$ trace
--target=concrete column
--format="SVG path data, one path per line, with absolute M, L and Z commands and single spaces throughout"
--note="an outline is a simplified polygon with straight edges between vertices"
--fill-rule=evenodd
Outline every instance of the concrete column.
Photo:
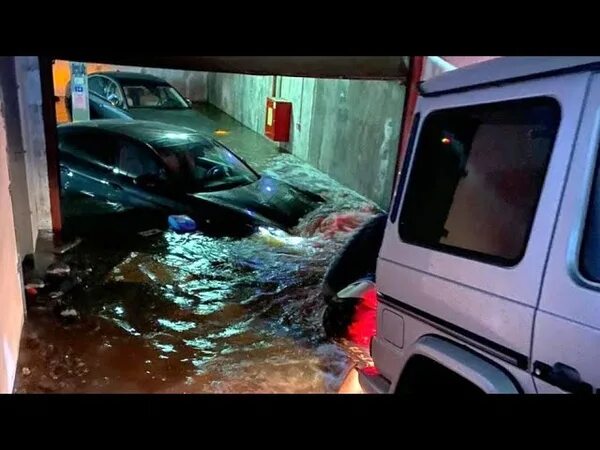
M 27 179 L 25 152 L 23 148 L 18 93 L 15 73 L 14 58 L 3 58 L 0 68 L 0 86 L 3 96 L 4 121 L 6 129 L 6 135 L 8 171 L 10 183 L 9 188 L 12 202 L 14 219 L 16 230 L 17 247 L 20 261 L 25 255 L 34 252 L 34 240 L 37 235 L 32 224 L 32 216 Z
M 39 64 L 37 57 L 15 57 L 15 70 L 18 90 L 21 130 L 23 140 L 22 144 L 25 154 L 32 220 L 34 235 L 34 245 L 39 230 L 52 230 L 52 225 L 48 179 L 48 169 L 46 157 L 46 146 L 42 108 L 42 99 Z
M 3 96 L 4 89 L 0 89 L 0 212 L 0 266 L 0 393 L 11 393 L 13 389 L 20 339 L 24 316 L 24 300 L 20 270 L 20 262 L 18 258 L 13 215 L 13 206 L 10 193 L 9 164 L 9 158 L 7 147 L 6 124 L 5 125 L 6 113 Z M 6 64 L 10 58 L 0 58 L 0 65 L 3 72 Z

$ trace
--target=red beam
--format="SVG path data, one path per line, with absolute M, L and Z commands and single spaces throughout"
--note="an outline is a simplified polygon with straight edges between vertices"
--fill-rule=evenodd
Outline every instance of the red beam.
M 413 117 L 418 96 L 418 86 L 422 76 L 425 58 L 422 56 L 412 56 L 410 58 L 408 78 L 406 84 L 405 100 L 402 119 L 402 126 L 398 150 L 393 184 L 394 188 L 391 194 L 391 202 L 393 202 L 397 187 L 397 183 L 399 174 L 406 152 L 411 129 L 413 124 Z
M 407 150 L 408 141 L 413 122 L 413 117 L 416 106 L 418 95 L 418 86 L 422 76 L 425 58 L 424 56 L 413 56 L 410 61 L 408 78 L 406 87 L 405 102 L 403 114 L 403 124 L 401 134 L 401 139 L 399 145 L 395 177 L 397 177 Z

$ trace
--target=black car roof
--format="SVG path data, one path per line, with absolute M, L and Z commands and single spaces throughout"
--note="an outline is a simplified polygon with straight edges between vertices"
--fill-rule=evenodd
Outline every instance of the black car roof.
M 102 71 L 100 72 L 89 73 L 89 76 L 96 75 L 102 75 L 113 79 L 118 82 L 150 82 L 154 84 L 169 85 L 169 83 L 163 79 L 160 78 L 153 75 L 148 74 L 131 72 L 113 71 Z
M 70 130 L 85 128 L 104 130 L 122 135 L 154 146 L 163 143 L 188 142 L 215 141 L 212 137 L 196 130 L 160 122 L 151 121 L 116 119 L 100 119 L 87 121 L 63 124 L 58 126 L 59 129 Z

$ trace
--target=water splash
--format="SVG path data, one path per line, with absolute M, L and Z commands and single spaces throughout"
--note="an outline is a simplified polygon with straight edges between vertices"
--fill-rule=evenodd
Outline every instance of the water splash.
M 286 174 L 286 181 L 324 196 L 326 203 L 301 221 L 293 235 L 274 229 L 263 228 L 255 235 L 243 239 L 168 232 L 111 246 L 86 240 L 66 256 L 73 268 L 94 267 L 84 287 L 71 295 L 70 300 L 83 316 L 82 321 L 72 326 L 60 326 L 45 313 L 31 312 L 24 334 L 23 363 L 34 367 L 30 376 L 19 381 L 20 391 L 116 392 L 334 392 L 350 362 L 364 357 L 347 342 L 330 342 L 323 336 L 320 319 L 324 305 L 320 295 L 320 283 L 328 264 L 354 230 L 377 210 L 373 204 L 308 166 L 285 154 L 271 164 L 273 173 Z M 88 370 L 75 373 L 64 358 L 64 354 L 76 354 Z M 43 365 L 64 368 L 57 380 L 48 379 Z M 39 347 L 54 346 L 52 351 L 40 352 Z

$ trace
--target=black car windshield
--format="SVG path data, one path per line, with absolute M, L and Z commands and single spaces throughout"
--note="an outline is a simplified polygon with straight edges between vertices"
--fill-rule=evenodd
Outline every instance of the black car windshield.
M 169 85 L 163 84 L 145 83 L 137 82 L 134 84 L 124 84 L 122 85 L 127 105 L 130 108 L 145 108 L 168 109 L 186 109 L 191 107 L 182 95 L 173 87 Z
M 181 189 L 188 193 L 217 190 L 248 184 L 256 181 L 259 177 L 228 149 L 216 141 L 204 139 L 193 141 L 187 140 L 183 143 L 175 142 L 171 140 L 167 143 L 161 143 L 154 146 L 162 159 L 170 174 L 169 178 Z

